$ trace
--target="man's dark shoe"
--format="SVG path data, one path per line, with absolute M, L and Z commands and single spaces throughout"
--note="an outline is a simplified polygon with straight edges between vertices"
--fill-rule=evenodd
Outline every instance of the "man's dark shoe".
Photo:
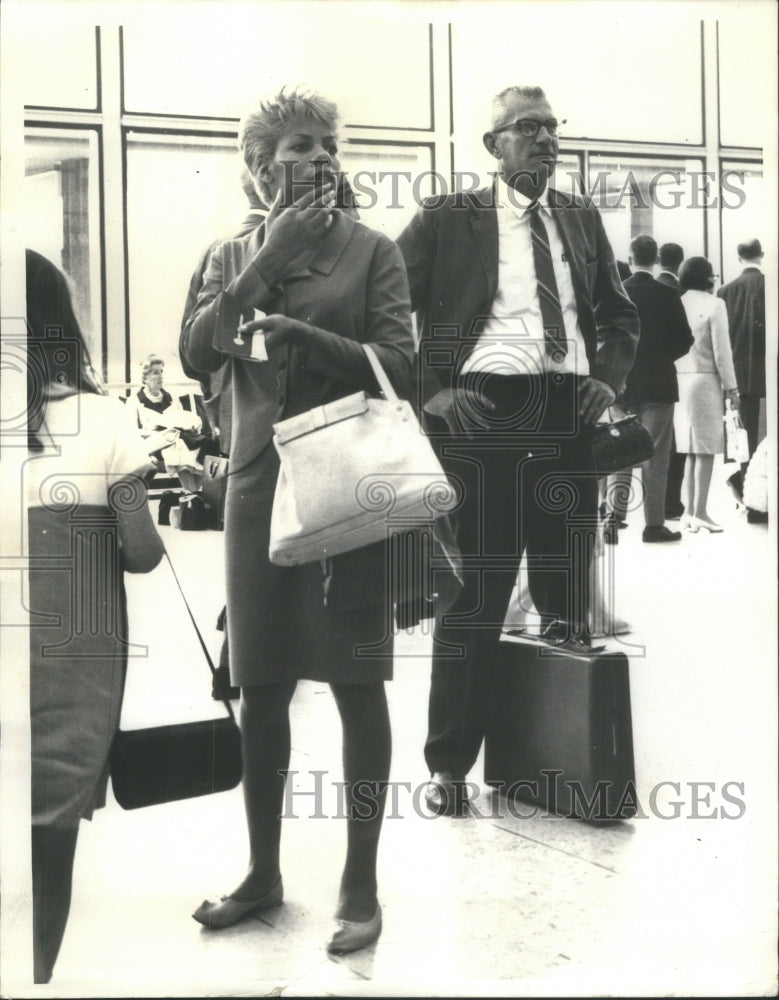
M 752 508 L 747 508 L 747 522 L 753 524 L 760 524 L 768 522 L 768 512 L 759 511 Z
M 434 772 L 425 790 L 425 801 L 427 805 L 435 815 L 452 816 L 463 816 L 467 808 L 467 790 L 464 776 L 456 776 L 448 772 Z
M 644 528 L 642 536 L 643 542 L 675 542 L 681 540 L 681 532 L 671 531 L 663 525 L 661 526 L 648 526 Z

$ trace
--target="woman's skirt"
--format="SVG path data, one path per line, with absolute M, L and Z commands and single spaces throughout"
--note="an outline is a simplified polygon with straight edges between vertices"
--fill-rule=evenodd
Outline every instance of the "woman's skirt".
M 110 747 L 119 724 L 125 677 L 127 642 L 126 602 L 121 574 L 116 524 L 107 518 L 105 509 L 80 507 L 77 511 L 34 508 L 28 512 L 30 557 L 30 691 L 32 823 L 71 827 L 105 804 Z
M 279 462 L 276 451 L 271 445 L 245 469 L 229 475 L 225 511 L 227 610 L 231 681 L 239 687 L 306 679 L 334 683 L 375 683 L 392 678 L 392 616 L 387 598 L 385 575 L 381 571 L 367 572 L 371 555 L 366 548 L 323 564 L 318 562 L 294 567 L 273 566 L 268 557 L 271 515 Z M 326 600 L 326 594 L 353 593 L 354 601 Z
M 677 452 L 701 454 L 720 454 L 724 451 L 723 394 L 720 379 L 716 373 L 680 373 L 678 377 L 679 399 L 674 408 L 674 432 Z

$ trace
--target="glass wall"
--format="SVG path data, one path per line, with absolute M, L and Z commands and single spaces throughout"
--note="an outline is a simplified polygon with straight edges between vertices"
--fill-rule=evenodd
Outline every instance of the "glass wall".
M 99 54 L 100 48 L 100 32 L 93 20 L 64 18 L 56 15 L 62 10 L 61 4 L 15 3 L 13 10 L 13 30 L 28 43 L 7 47 L 3 69 L 4 85 L 13 85 L 23 97 L 25 106 L 96 111 L 100 108 Z
M 474 163 L 490 169 L 480 140 L 489 125 L 491 98 L 510 84 L 541 85 L 559 119 L 566 120 L 562 135 L 588 142 L 598 140 L 693 145 L 703 142 L 702 52 L 700 19 L 677 7 L 673 29 L 654 11 L 643 12 L 637 4 L 613 6 L 613 16 L 606 16 L 601 8 L 596 20 L 590 4 L 474 4 L 452 26 L 452 65 L 454 121 L 459 169 L 474 169 Z M 652 54 L 657 64 L 636 80 L 637 62 L 641 53 Z
M 294 4 L 269 2 L 260 4 L 220 4 L 218 16 L 213 5 L 188 4 L 186 29 L 182 31 L 180 11 L 171 4 L 156 4 L 154 16 L 126 22 L 123 32 L 124 107 L 127 112 L 193 116 L 203 118 L 238 118 L 250 103 L 285 86 L 308 85 L 337 104 L 345 125 L 428 130 L 431 126 L 430 27 L 423 18 L 410 19 L 388 6 L 379 12 L 360 7 L 359 32 L 354 31 L 354 8 L 348 3 L 317 13 L 318 4 L 303 8 Z M 181 39 L 187 57 L 178 60 L 175 73 L 171 72 L 171 39 Z
M 105 346 L 102 300 L 99 179 L 100 173 L 99 138 L 97 130 L 30 128 L 26 131 L 25 151 L 24 203 L 21 217 L 24 221 L 25 246 L 44 255 L 69 276 L 74 307 L 89 346 L 94 366 L 99 370 L 103 367 Z
M 682 244 L 687 254 L 707 253 L 726 278 L 736 267 L 734 245 L 747 235 L 765 236 L 762 149 L 767 103 L 765 67 L 776 62 L 759 4 L 747 3 L 739 15 L 699 16 L 695 4 L 675 5 L 671 22 L 637 6 L 604 5 L 596 25 L 588 4 L 464 4 L 445 14 L 434 5 L 401 4 L 364 9 L 344 4 L 237 3 L 214 6 L 194 3 L 156 5 L 154 19 L 129 8 L 97 28 L 84 5 L 67 6 L 75 16 L 33 16 L 33 10 L 62 11 L 65 6 L 13 1 L 15 42 L 4 75 L 15 74 L 27 112 L 24 212 L 28 241 L 62 266 L 73 280 L 75 301 L 99 365 L 117 387 L 136 374 L 138 361 L 153 349 L 167 357 L 169 379 L 180 379 L 176 343 L 189 279 L 202 252 L 213 240 L 233 233 L 246 213 L 235 143 L 238 119 L 249 102 L 283 84 L 310 84 L 340 105 L 342 165 L 354 182 L 363 221 L 396 238 L 424 196 L 491 179 L 495 164 L 482 145 L 492 95 L 511 82 L 539 82 L 563 125 L 556 187 L 593 194 L 618 258 L 627 259 L 631 237 L 642 231 Z M 708 212 L 706 183 L 744 169 L 739 193 Z M 654 60 L 646 78 L 634 79 L 644 53 Z M 558 71 L 548 73 L 552 49 Z
M 760 5 L 742 3 L 736 6 L 737 15 L 719 26 L 718 36 L 719 96 L 719 117 L 720 137 L 723 145 L 755 147 L 767 145 L 775 128 L 774 111 L 775 102 L 769 98 L 776 92 L 776 35 L 765 29 Z
M 403 145 L 363 141 L 349 143 L 341 147 L 341 167 L 347 172 L 359 205 L 360 218 L 365 224 L 383 232 L 392 239 L 396 240 L 424 197 L 439 193 L 447 178 L 435 173 L 433 167 L 433 151 L 430 145 L 413 144 Z
M 763 168 L 760 164 L 729 161 L 722 161 L 722 174 L 729 176 L 738 196 L 722 200 L 721 211 L 722 258 L 722 282 L 730 281 L 740 273 L 743 265 L 739 263 L 736 249 L 738 244 L 757 237 L 765 247 L 772 238 L 772 232 L 777 227 L 767 214 L 767 191 L 763 175 Z
M 706 178 L 702 176 L 704 161 L 689 159 L 652 158 L 590 154 L 587 188 L 601 213 L 607 234 L 618 259 L 628 261 L 630 243 L 633 237 L 642 233 L 653 236 L 658 243 L 674 242 L 682 245 L 686 256 L 706 255 L 705 212 L 708 201 L 702 188 Z
M 249 208 L 240 184 L 241 161 L 234 139 L 217 140 L 130 131 L 127 136 L 126 155 L 127 187 L 127 242 L 129 305 L 129 347 L 131 382 L 136 380 L 139 362 L 152 351 L 166 359 L 166 382 L 186 382 L 178 358 L 178 339 L 188 285 L 200 256 L 214 240 L 236 235 Z

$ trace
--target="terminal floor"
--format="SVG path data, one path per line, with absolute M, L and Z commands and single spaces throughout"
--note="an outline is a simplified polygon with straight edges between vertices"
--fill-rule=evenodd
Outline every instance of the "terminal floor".
M 112 800 L 80 834 L 71 920 L 52 984 L 29 995 L 89 997 L 260 996 L 651 996 L 774 995 L 776 983 L 775 595 L 773 533 L 738 512 L 720 477 L 713 487 L 711 510 L 726 528 L 722 535 L 694 534 L 673 545 L 641 544 L 642 514 L 635 511 L 614 549 L 618 613 L 633 625 L 628 645 L 638 792 L 644 815 L 626 822 L 601 826 L 543 815 L 515 815 L 483 785 L 481 760 L 469 777 L 479 786 L 471 815 L 463 819 L 431 818 L 419 804 L 426 773 L 422 753 L 426 724 L 430 639 L 424 627 L 397 637 L 395 679 L 388 687 L 393 727 L 397 803 L 385 822 L 380 852 L 380 891 L 385 927 L 377 945 L 336 960 L 324 951 L 344 852 L 345 822 L 338 816 L 333 782 L 340 780 L 340 728 L 327 685 L 300 682 L 292 708 L 294 792 L 283 832 L 284 906 L 224 931 L 208 933 L 189 916 L 202 899 L 228 892 L 240 878 L 248 857 L 241 790 L 128 813 Z M 131 663 L 124 725 L 155 724 L 213 709 L 208 672 L 166 564 L 149 576 L 130 580 L 132 638 L 149 649 Z M 217 532 L 192 534 L 163 529 L 169 550 L 213 653 L 218 653 L 221 635 L 212 628 L 223 599 L 222 536 Z M 324 798 L 318 817 L 310 794 L 320 780 Z

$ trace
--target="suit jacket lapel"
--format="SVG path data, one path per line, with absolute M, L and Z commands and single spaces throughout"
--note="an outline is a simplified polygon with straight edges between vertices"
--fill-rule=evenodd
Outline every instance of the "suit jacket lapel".
M 578 253 L 579 246 L 583 245 L 576 232 L 576 224 L 579 220 L 580 213 L 568 209 L 559 199 L 555 190 L 550 188 L 548 192 L 548 202 L 550 211 L 556 222 L 569 266 L 577 304 L 577 309 L 581 312 L 584 289 L 582 282 L 582 268 Z
M 484 202 L 472 201 L 470 212 L 471 229 L 480 254 L 481 261 L 487 278 L 489 302 L 494 300 L 498 285 L 499 243 L 497 212 L 494 206 L 494 200 L 490 203 L 490 207 L 484 207 Z M 493 191 L 489 189 L 478 193 L 491 195 Z

